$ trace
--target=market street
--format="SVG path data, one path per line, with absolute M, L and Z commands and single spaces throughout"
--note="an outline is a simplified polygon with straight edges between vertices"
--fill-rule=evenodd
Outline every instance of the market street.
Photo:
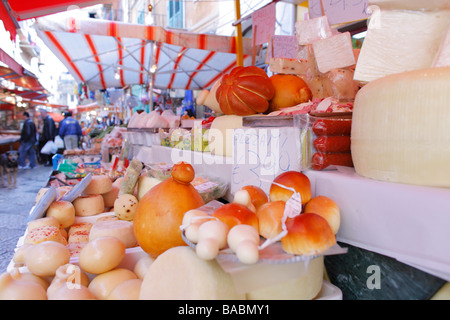
M 9 189 L 5 187 L 0 188 L 0 273 L 4 273 L 13 256 L 17 241 L 24 234 L 26 227 L 28 214 L 33 206 L 37 194 L 40 188 L 45 187 L 51 172 L 52 168 L 39 165 L 35 168 L 30 170 L 19 170 L 17 180 L 17 189 Z

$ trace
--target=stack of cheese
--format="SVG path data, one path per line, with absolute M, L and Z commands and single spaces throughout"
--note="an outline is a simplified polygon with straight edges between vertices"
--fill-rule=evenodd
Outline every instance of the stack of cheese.
M 354 68 L 359 51 L 353 49 L 350 34 L 349 32 L 339 33 L 331 29 L 326 15 L 313 19 L 295 22 L 296 34 L 298 43 L 297 54 L 297 59 L 277 58 L 271 58 L 269 66 L 270 71 L 277 73 L 298 75 L 303 78 L 312 92 L 313 98 L 323 99 L 331 96 L 343 101 L 352 101 L 359 88 L 359 83 L 353 80 Z
M 450 99 L 450 35 L 450 1 L 440 0 L 430 2 L 398 0 L 384 1 L 370 1 L 379 8 L 372 17 L 356 68 L 355 79 L 368 82 L 357 94 L 354 105 L 351 139 L 351 151 L 356 172 L 363 176 L 379 180 L 429 186 L 450 187 L 450 174 L 448 163 L 450 156 L 449 149 L 444 147 L 450 145 L 448 130 L 450 123 L 448 103 Z

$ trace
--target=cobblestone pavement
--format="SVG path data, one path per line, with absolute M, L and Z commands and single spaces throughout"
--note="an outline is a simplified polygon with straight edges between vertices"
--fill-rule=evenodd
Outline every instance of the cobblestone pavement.
M 9 189 L 6 187 L 0 187 L 0 274 L 6 271 L 6 269 L 12 258 L 18 239 L 24 234 L 26 227 L 28 214 L 33 206 L 37 194 L 40 188 L 45 186 L 52 171 L 52 167 L 46 167 L 39 164 L 36 168 L 29 170 L 19 170 L 17 180 L 17 188 L 13 189 Z

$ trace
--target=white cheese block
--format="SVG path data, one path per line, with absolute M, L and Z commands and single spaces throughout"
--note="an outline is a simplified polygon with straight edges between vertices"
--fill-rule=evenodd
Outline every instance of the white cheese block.
M 435 57 L 433 64 L 433 67 L 437 67 L 450 66 L 450 25 L 447 31 L 447 33 L 441 44 L 440 48 L 438 52 Z
M 450 187 L 450 136 L 449 132 L 450 124 L 450 67 L 441 67 L 418 70 L 391 75 L 371 82 L 363 87 L 356 96 L 354 104 L 351 138 L 351 149 L 354 166 L 357 173 L 362 176 L 379 180 L 427 186 Z
M 437 52 L 448 29 L 450 20 L 450 10 L 418 11 L 386 10 L 382 9 L 373 14 L 356 66 L 354 79 L 359 81 L 368 82 L 391 74 L 431 67 Z
M 326 73 L 332 69 L 349 67 L 356 63 L 353 51 L 350 33 L 348 31 L 344 33 L 340 33 L 326 39 L 318 40 L 313 43 L 313 49 L 318 69 L 322 73 Z
M 240 300 L 245 298 L 245 294 L 238 294 L 235 289 L 230 275 L 221 268 L 216 260 L 208 261 L 198 258 L 194 250 L 186 246 L 172 248 L 166 251 L 155 259 L 149 268 L 143 280 L 140 293 L 140 300 Z
M 137 242 L 134 233 L 133 227 L 133 223 L 128 221 L 120 220 L 111 220 L 107 221 L 102 221 L 94 223 L 90 230 L 89 237 L 89 241 L 93 240 L 100 237 L 109 236 L 115 237 L 123 242 L 126 248 L 130 248 L 136 246 Z
M 308 65 L 306 60 L 297 59 L 281 58 L 271 58 L 269 62 L 269 68 L 271 72 L 275 73 L 288 74 L 292 74 L 297 75 L 306 73 Z
M 297 40 L 299 45 L 305 45 L 310 44 L 317 40 L 326 38 L 331 37 L 333 33 L 329 24 L 327 16 L 321 16 L 313 19 L 297 21 L 295 24 L 295 28 Z

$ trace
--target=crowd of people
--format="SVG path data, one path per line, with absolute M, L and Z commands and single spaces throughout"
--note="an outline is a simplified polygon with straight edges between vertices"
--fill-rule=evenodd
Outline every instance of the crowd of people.
M 54 120 L 45 109 L 39 110 L 39 128 L 32 120 L 28 112 L 23 113 L 25 120 L 21 132 L 19 152 L 19 169 L 33 169 L 39 163 L 51 167 L 53 155 L 57 152 L 41 152 L 47 143 L 53 143 L 58 135 L 63 141 L 65 150 L 70 150 L 78 148 L 85 133 L 82 127 L 78 121 L 72 117 L 72 113 L 68 111 L 64 113 L 64 119 L 60 121 L 59 126 L 57 126 Z M 35 147 L 37 144 L 37 151 Z

